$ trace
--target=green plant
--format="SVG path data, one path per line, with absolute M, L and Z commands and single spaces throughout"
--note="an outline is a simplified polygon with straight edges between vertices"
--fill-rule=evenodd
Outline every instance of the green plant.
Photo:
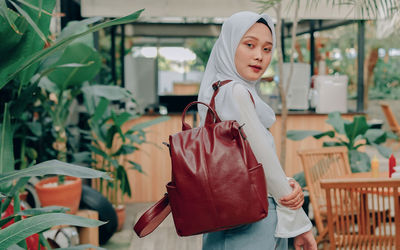
M 41 137 L 39 124 L 43 124 L 37 118 L 35 112 L 42 111 L 32 108 L 41 95 L 39 86 L 39 82 L 46 77 L 57 83 L 54 71 L 65 69 L 76 72 L 83 68 L 92 66 L 96 60 L 82 63 L 66 60 L 62 61 L 64 49 L 74 41 L 103 28 L 128 23 L 137 19 L 142 10 L 121 18 L 101 23 L 76 33 L 66 35 L 53 43 L 48 39 L 51 14 L 56 1 L 48 0 L 0 0 L 0 35 L 3 39 L 0 45 L 0 53 L 7 56 L 0 56 L 0 190 L 1 213 L 8 208 L 10 203 L 14 204 L 14 210 L 11 216 L 0 220 L 1 225 L 14 218 L 14 224 L 6 228 L 0 230 L 0 249 L 6 249 L 10 247 L 14 249 L 27 248 L 24 239 L 30 235 L 41 232 L 55 225 L 66 224 L 81 226 L 101 226 L 102 222 L 60 213 L 66 210 L 59 208 L 49 208 L 19 211 L 19 192 L 26 184 L 30 176 L 40 176 L 49 174 L 64 175 L 70 175 L 83 178 L 110 178 L 103 172 L 84 167 L 80 167 L 57 161 L 43 162 L 37 165 L 29 167 L 37 157 L 34 152 L 30 158 L 27 150 L 25 136 L 35 135 Z M 20 166 L 23 170 L 15 170 L 16 164 L 14 157 L 14 144 L 15 140 L 20 140 Z M 61 54 L 60 61 L 53 61 L 49 67 L 42 61 L 57 53 Z M 70 86 L 71 81 L 66 81 L 58 86 L 63 90 Z M 83 45 L 75 45 L 68 48 L 83 51 Z M 46 241 L 40 236 L 41 243 L 50 249 Z M 60 108 L 58 112 L 69 112 Z M 82 246 L 78 249 L 88 248 L 88 246 Z M 23 220 L 21 216 L 29 217 Z
M 16 244 L 22 247 L 26 248 L 24 239 L 33 234 L 40 233 L 49 229 L 53 226 L 66 224 L 71 225 L 85 227 L 100 226 L 106 222 L 103 222 L 63 213 L 67 211 L 64 207 L 50 207 L 19 210 L 19 190 L 24 187 L 31 176 L 40 176 L 50 174 L 58 174 L 74 176 L 84 178 L 102 178 L 111 179 L 106 173 L 88 168 L 65 163 L 53 160 L 38 164 L 22 170 L 18 170 L 5 173 L 0 173 L 0 182 L 1 214 L 8 208 L 10 204 L 14 204 L 14 209 L 13 214 L 0 220 L 0 227 L 14 219 L 14 223 L 6 228 L 0 230 L 0 249 L 6 249 Z M 51 249 L 44 238 L 40 235 L 40 240 L 41 244 Z M 22 216 L 27 217 L 22 220 Z M 16 180 L 15 185 L 13 181 Z M 7 164 L 6 161 L 2 161 Z
M 112 101 L 127 99 L 133 100 L 131 94 L 126 90 L 117 86 L 92 85 L 83 88 L 85 105 L 90 117 L 89 122 L 90 131 L 86 131 L 86 136 L 89 140 L 88 147 L 95 160 L 91 163 L 93 167 L 102 171 L 109 172 L 114 179 L 105 183 L 100 181 L 97 186 L 100 192 L 105 193 L 110 201 L 117 207 L 122 200 L 125 194 L 131 197 L 131 190 L 126 169 L 127 168 L 133 169 L 143 173 L 142 167 L 135 162 L 129 160 L 125 160 L 124 156 L 132 153 L 139 149 L 139 145 L 146 142 L 146 140 L 144 128 L 169 119 L 169 117 L 162 117 L 151 120 L 147 122 L 140 123 L 129 128 L 123 128 L 124 124 L 130 120 L 138 118 L 139 115 L 125 111 L 119 112 L 114 110 L 110 105 Z
M 36 88 L 40 86 L 46 89 L 46 98 L 41 98 L 43 106 L 52 119 L 55 141 L 52 146 L 58 153 L 57 158 L 63 161 L 67 161 L 67 146 L 66 123 L 69 111 L 69 106 L 79 93 L 83 82 L 92 79 L 98 72 L 101 66 L 99 54 L 88 45 L 93 41 L 87 35 L 99 29 L 132 21 L 138 17 L 141 10 L 129 16 L 96 25 L 90 28 L 86 26 L 92 22 L 88 19 L 78 24 L 74 23 L 74 28 L 67 27 L 54 43 L 47 39 L 51 14 L 55 1 L 10 1 L 1 1 L 0 21 L 1 27 L 0 32 L 3 37 L 10 37 L 5 46 L 1 46 L 0 50 L 9 55 L 0 59 L 0 66 L 2 70 L 0 74 L 0 90 L 8 84 L 8 90 L 5 95 L 12 93 L 10 100 L 5 100 L 13 106 L 29 106 L 29 96 L 23 94 L 24 87 L 31 87 Z M 25 167 L 27 164 L 25 152 L 35 152 L 26 150 L 24 137 L 21 137 L 21 167 Z M 7 3 L 15 8 L 16 12 L 7 7 Z M 44 95 L 36 95 L 33 99 L 38 99 Z M 26 135 L 27 129 L 18 131 Z M 28 125 L 30 121 L 25 121 L 21 125 Z M 44 45 L 49 48 L 43 50 Z M 61 183 L 63 178 L 59 178 Z
M 40 233 L 55 225 L 60 225 L 65 224 L 88 227 L 97 226 L 104 224 L 103 222 L 88 219 L 72 215 L 63 214 L 66 210 L 60 207 L 41 208 L 29 209 L 21 211 L 19 204 L 19 192 L 26 184 L 30 177 L 52 174 L 56 174 L 69 175 L 84 178 L 100 178 L 111 179 L 106 173 L 88 168 L 73 165 L 54 160 L 45 162 L 20 170 L 13 170 L 15 163 L 13 153 L 13 130 L 10 111 L 8 104 L 5 104 L 3 119 L 0 125 L 0 214 L 3 214 L 12 203 L 14 208 L 12 213 L 8 216 L 0 219 L 0 227 L 2 227 L 7 223 L 14 219 L 14 224 L 0 230 L 0 249 L 6 249 L 17 244 L 20 247 L 27 248 L 24 239 L 33 234 Z M 40 243 L 50 248 L 42 236 L 40 236 Z M 22 216 L 28 217 L 22 220 Z
M 370 157 L 364 152 L 360 152 L 359 148 L 366 145 L 369 145 L 377 148 L 381 155 L 389 159 L 392 150 L 380 144 L 385 142 L 387 138 L 396 138 L 395 134 L 379 129 L 372 128 L 368 125 L 364 116 L 355 116 L 352 121 L 344 120 L 338 112 L 333 112 L 328 115 L 328 119 L 326 122 L 332 126 L 334 130 L 325 131 L 325 132 L 309 130 L 290 130 L 287 134 L 287 138 L 293 140 L 300 140 L 311 136 L 317 139 L 327 136 L 334 139 L 331 141 L 325 141 L 323 144 L 324 147 L 339 146 L 345 146 L 348 150 L 348 154 L 352 172 L 365 172 L 370 170 Z

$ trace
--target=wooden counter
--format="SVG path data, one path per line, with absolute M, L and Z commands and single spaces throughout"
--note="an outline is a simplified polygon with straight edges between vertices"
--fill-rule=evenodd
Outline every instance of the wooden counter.
M 172 114 L 170 120 L 153 126 L 147 129 L 147 141 L 150 142 L 140 146 L 140 150 L 132 154 L 127 156 L 129 160 L 139 163 L 143 168 L 146 174 L 141 174 L 134 170 L 127 170 L 132 190 L 132 198 L 125 197 L 125 202 L 149 202 L 156 201 L 161 198 L 166 191 L 165 184 L 170 181 L 171 175 L 171 168 L 168 148 L 161 143 L 168 141 L 168 136 L 181 130 L 181 116 Z M 330 125 L 325 122 L 328 116 L 325 114 L 319 114 L 303 112 L 304 113 L 297 113 L 289 114 L 288 121 L 288 130 L 318 130 L 323 131 L 331 129 Z M 308 138 L 300 141 L 287 140 L 286 174 L 290 176 L 303 170 L 300 161 L 300 159 L 297 154 L 297 150 L 301 149 L 322 147 L 323 139 L 317 140 L 313 138 Z M 280 128 L 281 120 L 279 115 L 277 115 L 277 122 L 271 127 L 271 131 L 274 136 L 278 155 L 280 154 Z M 154 116 L 144 116 L 140 118 L 129 122 L 124 126 L 130 126 L 154 118 Z M 341 116 L 346 119 L 351 119 L 356 114 L 346 114 Z M 189 116 L 186 121 L 193 121 L 193 116 Z

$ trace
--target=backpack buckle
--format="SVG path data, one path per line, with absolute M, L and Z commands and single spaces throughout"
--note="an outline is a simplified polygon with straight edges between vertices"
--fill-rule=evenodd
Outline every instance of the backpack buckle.
M 216 91 L 220 86 L 221 88 L 221 84 L 220 81 L 217 82 L 212 85 L 213 90 Z

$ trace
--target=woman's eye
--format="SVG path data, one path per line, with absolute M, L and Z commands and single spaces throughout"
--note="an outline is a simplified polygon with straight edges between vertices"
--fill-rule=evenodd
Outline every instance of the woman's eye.
M 264 48 L 265 53 L 266 52 L 270 52 L 272 50 L 269 48 Z
M 245 44 L 250 48 L 253 48 L 255 46 L 253 44 L 249 43 Z

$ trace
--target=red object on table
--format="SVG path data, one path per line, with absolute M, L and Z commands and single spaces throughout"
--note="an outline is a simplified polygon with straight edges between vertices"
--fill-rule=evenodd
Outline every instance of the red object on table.
M 394 168 L 396 165 L 396 160 L 393 154 L 392 154 L 389 159 L 389 177 L 391 178 L 393 173 L 395 172 Z

